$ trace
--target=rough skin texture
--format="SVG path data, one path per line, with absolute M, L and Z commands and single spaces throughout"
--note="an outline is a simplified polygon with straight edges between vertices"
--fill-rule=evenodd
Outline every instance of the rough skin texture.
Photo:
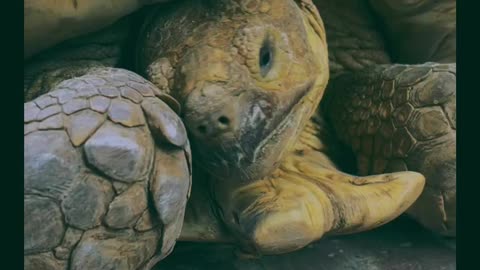
M 26 269 L 62 269 L 67 265 L 72 269 L 138 269 L 150 262 L 154 263 L 170 253 L 181 231 L 186 203 L 190 191 L 191 179 L 191 161 L 186 132 L 180 119 L 161 99 L 165 96 L 153 85 L 134 73 L 122 69 L 93 68 L 86 75 L 63 81 L 48 93 L 24 105 L 25 162 L 24 197 L 25 206 L 24 247 Z
M 332 120 L 341 140 L 352 146 L 358 157 L 358 169 L 360 175 L 409 170 L 421 172 L 427 179 L 425 190 L 420 198 L 408 212 L 423 224 L 429 228 L 446 235 L 454 236 L 456 225 L 456 71 L 455 64 L 429 64 L 410 66 L 405 65 L 377 66 L 355 74 L 347 74 L 340 77 L 331 84 L 337 90 L 332 93 L 332 103 L 328 105 L 326 110 Z M 354 81 L 356 87 L 350 87 Z
M 374 66 L 380 64 L 387 64 L 391 63 L 391 55 L 387 52 L 384 38 L 378 26 L 378 23 L 367 2 L 362 0 L 315 0 L 314 2 L 318 9 L 325 23 L 329 53 L 329 62 L 331 79 L 344 72 L 351 72 L 360 71 L 370 66 Z
M 25 223 L 25 234 L 32 234 L 24 248 L 31 267 L 36 270 L 42 264 L 57 268 L 67 264 L 85 268 L 112 266 L 128 269 L 150 266 L 169 253 L 180 232 L 190 179 L 189 140 L 194 152 L 194 191 L 180 239 L 206 241 L 235 241 L 248 253 L 275 254 L 297 250 L 327 234 L 353 233 L 380 226 L 406 211 L 421 194 L 425 180 L 421 174 L 408 172 L 358 177 L 340 172 L 331 155 L 336 150 L 330 138 L 337 136 L 345 143 L 353 145 L 354 141 L 341 134 L 342 127 L 329 114 L 350 103 L 352 110 L 357 110 L 355 95 L 362 87 L 342 90 L 342 79 L 360 85 L 374 85 L 386 79 L 377 75 L 389 67 L 368 68 L 391 62 L 380 32 L 373 26 L 372 13 L 363 1 L 344 1 L 337 6 L 327 0 L 315 2 L 321 11 L 325 7 L 327 25 L 338 26 L 325 34 L 324 25 L 313 3 L 309 1 L 274 0 L 252 1 L 192 1 L 150 10 L 138 37 L 135 71 L 144 76 L 156 86 L 126 71 L 104 67 L 119 65 L 118 53 L 111 54 L 111 61 L 105 62 L 101 56 L 86 65 L 74 65 L 68 54 L 40 59 L 25 82 L 25 100 L 36 99 L 25 105 L 25 137 L 36 136 L 25 154 L 26 164 L 32 164 L 32 178 L 26 174 L 25 182 L 38 183 L 36 192 L 25 191 L 26 217 L 35 220 L 51 214 L 50 223 L 38 232 Z M 82 209 L 85 203 L 72 199 L 79 194 L 91 195 L 109 188 L 104 202 L 92 207 L 96 215 L 90 220 L 77 220 L 75 215 L 64 214 L 64 199 L 75 209 Z M 388 80 L 427 82 L 441 85 L 439 98 L 451 97 L 452 88 L 436 77 L 426 80 L 421 67 L 406 67 L 415 71 Z M 97 184 L 87 191 L 73 193 L 69 187 L 47 182 L 58 177 L 46 175 L 34 160 L 45 160 L 44 166 L 58 166 L 58 176 L 68 175 L 73 187 Z M 164 226 L 144 232 L 134 226 L 145 216 L 153 221 L 158 218 Z M 141 91 L 143 85 L 178 112 L 189 134 L 188 141 L 182 123 L 172 110 L 157 98 L 145 96 Z M 333 100 L 318 108 L 330 76 L 327 92 L 345 91 L 345 95 L 330 95 Z M 427 217 L 421 209 L 414 214 L 426 224 L 440 224 L 439 216 Z M 142 214 L 134 218 L 120 211 L 109 216 L 103 205 Z M 60 259 L 54 252 L 60 245 L 60 241 L 69 243 L 66 256 Z M 54 145 L 51 155 L 42 156 L 42 143 Z M 63 104 L 62 98 L 71 98 L 64 84 L 70 84 L 76 98 Z M 342 24 L 335 24 L 345 14 L 356 15 Z M 429 206 L 432 197 L 425 190 L 423 206 Z M 383 85 L 373 89 L 372 97 L 387 90 Z M 432 88 L 417 91 L 421 97 L 429 97 Z M 135 194 L 139 199 L 121 199 L 121 194 Z M 97 181 L 85 180 L 85 173 L 95 174 Z M 416 129 L 423 135 L 432 131 L 426 126 Z M 396 143 L 393 152 L 404 150 L 405 144 Z M 124 250 L 111 251 L 110 246 L 126 245 Z M 102 80 L 108 82 L 107 90 L 95 84 Z M 78 55 L 85 56 L 85 48 L 92 47 L 86 43 Z M 52 231 L 63 234 L 44 239 Z M 420 146 L 416 158 L 425 154 Z M 51 136 L 49 132 L 64 132 L 58 136 Z M 136 182 L 126 188 L 122 182 Z M 449 110 L 454 120 L 454 107 L 450 106 Z M 42 96 L 37 96 L 53 89 L 58 90 Z M 361 43 L 367 35 L 370 44 Z M 331 53 L 327 54 L 327 36 Z M 62 236 L 72 226 L 73 232 Z M 127 153 L 118 156 L 119 149 Z M 420 108 L 417 115 L 425 116 Z
M 132 30 L 131 28 L 132 20 L 128 17 L 119 21 L 110 27 L 99 31 L 93 34 L 76 38 L 65 42 L 31 58 L 25 62 L 24 69 L 24 98 L 25 102 L 29 101 L 39 96 L 52 90 L 56 85 L 64 80 L 84 75 L 92 68 L 97 67 L 117 67 L 121 66 L 122 58 L 122 51 L 127 50 L 127 40 Z
M 332 73 L 327 92 L 333 101 L 330 106 L 322 101 L 321 108 L 335 132 L 331 137 L 340 139 L 357 154 L 357 168 L 360 175 L 386 172 L 411 170 L 419 172 L 426 176 L 426 190 L 408 213 L 427 228 L 443 235 L 455 236 L 456 232 L 456 82 L 455 68 L 456 40 L 456 1 L 405 1 L 371 0 L 369 7 L 367 1 L 355 0 L 332 1 L 328 0 L 316 0 L 316 4 L 325 20 L 330 57 L 330 64 Z M 387 154 L 382 156 L 369 149 L 370 145 L 378 145 L 384 141 L 379 138 L 387 138 Z M 409 117 L 411 112 L 414 116 L 410 125 L 405 133 L 404 123 L 398 122 L 391 114 L 398 118 Z M 400 66 L 388 65 L 392 62 L 423 65 Z M 447 65 L 422 64 L 426 61 L 438 61 Z M 335 158 L 344 168 L 345 156 Z M 394 166 L 384 167 L 389 159 Z M 375 18 L 383 27 L 374 26 Z M 334 154 L 342 151 L 332 149 Z
M 313 3 L 309 1 L 227 1 L 219 3 L 208 2 L 193 2 L 187 7 L 174 6 L 171 10 L 161 9 L 147 21 L 140 39 L 137 69 L 161 89 L 175 97 L 183 107 L 182 117 L 189 132 L 196 162 L 209 173 L 214 207 L 236 240 L 249 252 L 275 254 L 296 250 L 320 238 L 327 233 L 350 233 L 369 229 L 390 221 L 408 208 L 420 194 L 424 181 L 422 176 L 412 172 L 359 178 L 341 173 L 324 152 L 324 144 L 318 136 L 322 128 L 319 120 L 309 119 L 315 113 L 329 77 L 326 42 L 323 24 Z

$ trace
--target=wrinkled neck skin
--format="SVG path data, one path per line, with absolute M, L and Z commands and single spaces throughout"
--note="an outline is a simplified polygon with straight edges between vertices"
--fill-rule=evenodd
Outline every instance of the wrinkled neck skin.
M 329 156 L 326 145 L 331 146 L 324 136 L 326 131 L 321 115 L 316 114 L 330 75 L 325 30 L 317 10 L 310 0 L 237 0 L 193 1 L 152 20 L 145 30 L 139 48 L 139 70 L 144 72 L 146 77 L 161 89 L 175 97 L 183 107 L 181 116 L 189 133 L 189 139 L 192 145 L 194 165 L 202 167 L 209 175 L 210 193 L 204 197 L 216 212 L 211 219 L 220 220 L 237 241 L 245 242 L 246 249 L 263 254 L 277 254 L 295 250 L 321 238 L 325 234 L 358 232 L 384 224 L 406 210 L 420 194 L 424 183 L 423 176 L 413 173 L 383 175 L 361 178 L 339 172 Z M 210 229 L 215 222 L 206 221 L 203 227 L 187 212 L 187 228 L 182 239 L 191 239 L 202 230 L 202 240 L 213 240 L 221 234 L 212 234 Z M 201 182 L 194 170 L 193 190 Z M 205 218 L 211 212 L 201 211 Z
M 172 10 L 158 13 L 153 12 L 143 31 L 146 42 L 139 45 L 141 49 L 137 63 L 138 70 L 161 89 L 175 97 L 183 107 L 181 115 L 189 132 L 195 159 L 215 178 L 215 188 L 226 194 L 239 187 L 268 177 L 275 173 L 287 157 L 298 149 L 301 135 L 312 122 L 309 120 L 316 110 L 321 99 L 329 77 L 328 58 L 324 26 L 314 6 L 300 1 L 279 0 L 275 1 L 251 1 L 257 5 L 246 5 L 247 1 L 224 0 L 220 1 L 193 1 L 181 7 L 172 6 Z M 264 46 L 272 46 L 272 65 L 266 74 L 258 67 Z M 224 118 L 223 128 L 228 130 L 220 130 L 214 122 Z

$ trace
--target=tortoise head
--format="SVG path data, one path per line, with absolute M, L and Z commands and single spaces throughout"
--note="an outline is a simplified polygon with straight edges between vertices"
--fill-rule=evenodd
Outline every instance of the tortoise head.
M 214 1 L 187 1 L 185 5 L 176 5 L 153 16 L 145 30 L 140 57 L 140 68 L 147 71 L 146 76 L 156 85 L 169 91 L 180 102 L 182 109 L 181 115 L 189 132 L 195 158 L 212 174 L 220 178 L 232 177 L 239 182 L 261 178 L 273 170 L 286 151 L 293 145 L 302 129 L 315 110 L 323 94 L 329 76 L 327 47 L 323 24 L 313 4 L 308 1 L 278 0 L 251 1 L 218 0 Z M 171 76 L 158 76 L 164 73 L 167 65 Z M 168 80 L 168 87 L 163 86 Z

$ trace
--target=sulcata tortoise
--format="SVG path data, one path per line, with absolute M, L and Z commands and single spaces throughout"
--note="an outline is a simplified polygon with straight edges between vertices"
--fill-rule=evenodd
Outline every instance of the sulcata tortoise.
M 441 234 L 455 236 L 456 172 L 455 1 L 333 0 L 185 0 L 151 6 L 124 18 L 101 31 L 71 39 L 75 36 L 92 31 L 92 24 L 81 25 L 92 11 L 92 1 L 73 1 L 78 9 L 87 10 L 77 22 L 75 11 L 65 22 L 65 28 L 76 30 L 56 32 L 50 41 L 40 34 L 38 44 L 25 44 L 24 107 L 25 160 L 24 175 L 24 257 L 26 269 L 148 269 L 171 252 L 177 240 L 237 243 L 247 254 L 278 254 L 297 250 L 326 235 L 355 233 L 385 224 L 406 211 L 425 226 Z M 113 14 L 104 9 L 111 21 L 141 6 L 136 1 L 125 1 L 125 8 Z M 31 57 L 27 55 L 64 39 L 64 43 Z M 52 4 L 41 7 L 45 10 L 58 8 Z M 351 154 L 355 154 L 356 164 L 351 166 Z M 31 0 L 32 11 L 39 7 Z

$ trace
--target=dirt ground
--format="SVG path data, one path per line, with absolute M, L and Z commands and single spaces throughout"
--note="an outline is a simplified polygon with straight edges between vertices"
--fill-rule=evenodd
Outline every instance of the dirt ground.
M 285 255 L 273 256 L 267 256 L 257 259 L 241 259 L 235 255 L 235 248 L 227 245 L 188 243 L 178 243 L 174 251 L 170 256 L 155 267 L 156 270 L 208 270 L 212 269 L 239 270 L 323 270 L 445 270 L 456 269 L 456 239 L 448 239 L 439 237 L 422 228 L 413 221 L 406 217 L 402 217 L 380 228 L 368 232 L 352 235 L 325 238 L 299 251 Z

